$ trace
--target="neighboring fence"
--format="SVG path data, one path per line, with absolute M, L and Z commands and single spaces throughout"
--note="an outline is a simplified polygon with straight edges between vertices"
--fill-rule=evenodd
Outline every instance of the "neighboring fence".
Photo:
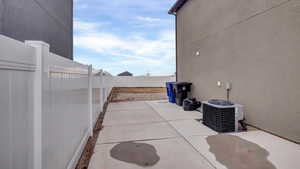
M 88 137 L 92 135 L 92 131 L 93 125 L 101 112 L 111 90 L 113 77 L 109 73 L 95 70 L 90 66 L 80 64 L 49 52 L 49 45 L 42 42 L 34 41 L 27 41 L 26 44 L 0 35 L 0 123 L 0 169 L 70 169 L 75 167 L 76 163 L 80 156 Z
M 166 87 L 166 82 L 176 81 L 176 80 L 175 76 L 114 76 L 114 87 Z

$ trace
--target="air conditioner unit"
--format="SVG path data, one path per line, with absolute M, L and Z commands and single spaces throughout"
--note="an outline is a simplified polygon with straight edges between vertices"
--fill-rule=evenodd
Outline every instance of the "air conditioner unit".
M 203 103 L 202 109 L 203 115 L 203 124 L 218 132 L 238 132 L 239 122 L 239 121 L 244 120 L 244 115 L 243 106 L 238 104 L 232 104 L 229 102 L 221 100 L 212 100 L 204 102 Z

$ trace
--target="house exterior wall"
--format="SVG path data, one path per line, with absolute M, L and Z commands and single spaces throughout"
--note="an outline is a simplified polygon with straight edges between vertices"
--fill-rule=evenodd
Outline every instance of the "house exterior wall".
M 3 18 L 4 6 L 3 8 L 4 4 L 3 6 L 3 0 L 0 0 L 0 34 L 2 34 L 2 31 L 3 27 L 2 29 L 3 25 Z
M 228 82 L 232 83 L 232 90 L 230 95 L 230 99 L 235 102 L 245 105 L 246 119 L 248 123 L 278 135 L 300 143 L 300 106 L 299 102 L 300 94 L 300 20 L 300 0 L 294 0 L 219 0 L 215 1 L 207 0 L 189 0 L 177 13 L 177 54 L 178 65 L 177 69 L 178 77 L 178 81 L 186 81 L 193 82 L 192 95 L 201 100 L 205 100 L 213 98 L 226 98 L 225 83 Z M 222 87 L 217 87 L 217 81 L 224 82 Z M 198 50 L 200 55 L 195 55 Z
M 28 40 L 38 40 L 43 41 L 51 45 L 51 52 L 61 55 L 70 59 L 74 58 L 73 57 L 73 0 L 0 0 L 0 33 L 4 35 L 21 41 Z

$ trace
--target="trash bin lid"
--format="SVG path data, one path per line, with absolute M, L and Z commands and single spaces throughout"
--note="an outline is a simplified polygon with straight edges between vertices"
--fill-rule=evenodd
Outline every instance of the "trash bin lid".
M 176 83 L 177 82 L 166 82 L 167 85 L 172 85 Z
M 180 86 L 188 86 L 192 85 L 192 83 L 186 82 L 179 82 L 175 83 L 175 85 Z

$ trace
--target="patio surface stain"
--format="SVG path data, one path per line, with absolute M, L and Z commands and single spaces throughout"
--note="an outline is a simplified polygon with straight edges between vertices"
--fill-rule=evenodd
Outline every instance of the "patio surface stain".
M 110 154 L 112 158 L 125 162 L 130 163 L 132 163 L 140 166 L 147 167 L 155 165 L 160 159 L 154 146 L 153 146 L 149 144 L 141 143 L 129 142 L 126 142 L 118 144 L 111 149 Z
M 208 145 L 209 143 L 210 149 L 209 149 L 215 156 L 217 161 L 224 165 L 229 169 L 277 169 L 267 158 L 269 156 L 269 152 L 263 148 L 256 144 L 243 139 L 237 136 L 225 134 L 216 135 L 210 136 L 206 138 Z

